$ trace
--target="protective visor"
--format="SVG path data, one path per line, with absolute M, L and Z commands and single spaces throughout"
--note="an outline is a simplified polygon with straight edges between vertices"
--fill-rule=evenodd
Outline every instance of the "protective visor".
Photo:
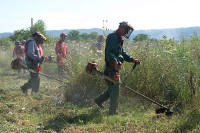
M 128 39 L 129 39 L 129 38 L 133 31 L 133 28 L 131 28 L 127 26 L 126 28 L 125 26 L 126 32 L 127 33 L 123 36 Z

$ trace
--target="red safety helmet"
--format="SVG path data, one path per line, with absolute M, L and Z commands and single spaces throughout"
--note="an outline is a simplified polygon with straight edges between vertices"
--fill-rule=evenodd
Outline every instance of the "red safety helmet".
M 67 34 L 63 32 L 63 33 L 60 34 L 60 36 L 62 36 L 67 37 L 68 35 Z

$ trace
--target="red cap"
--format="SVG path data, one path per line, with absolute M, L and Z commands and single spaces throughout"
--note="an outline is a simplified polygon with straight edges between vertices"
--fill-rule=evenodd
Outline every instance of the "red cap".
M 62 36 L 67 37 L 68 35 L 67 34 L 63 32 L 63 33 L 60 34 L 60 36 Z

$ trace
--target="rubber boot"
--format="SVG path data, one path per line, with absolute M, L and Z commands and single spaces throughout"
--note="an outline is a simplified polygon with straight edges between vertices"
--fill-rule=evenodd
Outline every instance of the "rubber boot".
M 103 104 L 98 98 L 94 98 L 94 101 L 98 106 L 99 107 L 102 109 L 104 109 L 104 106 L 101 104 Z

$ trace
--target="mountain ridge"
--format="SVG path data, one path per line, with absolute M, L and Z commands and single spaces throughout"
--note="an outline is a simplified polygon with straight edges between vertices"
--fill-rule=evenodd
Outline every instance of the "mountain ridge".
M 148 38 L 155 38 L 159 40 L 162 39 L 163 34 L 164 35 L 167 36 L 167 39 L 174 38 L 176 40 L 180 40 L 182 37 L 183 36 L 186 38 L 188 38 L 194 34 L 194 32 L 200 34 L 200 27 L 198 26 L 194 27 L 178 28 L 161 29 L 157 29 L 143 30 L 136 30 L 132 33 L 131 38 L 134 38 L 136 35 L 141 34 L 146 34 L 150 37 Z M 80 34 L 85 33 L 97 32 L 99 34 L 103 34 L 103 33 L 102 29 L 96 28 L 91 28 L 89 29 L 72 29 L 54 30 L 47 30 L 47 35 L 49 35 L 53 37 L 59 36 L 60 34 L 60 33 L 64 32 L 68 33 L 72 30 L 76 30 L 80 32 Z M 4 37 L 8 37 L 14 34 L 15 33 L 10 32 L 6 32 L 4 33 L 0 33 L 0 38 Z M 106 33 L 110 33 L 114 31 L 115 30 L 110 30 Z

